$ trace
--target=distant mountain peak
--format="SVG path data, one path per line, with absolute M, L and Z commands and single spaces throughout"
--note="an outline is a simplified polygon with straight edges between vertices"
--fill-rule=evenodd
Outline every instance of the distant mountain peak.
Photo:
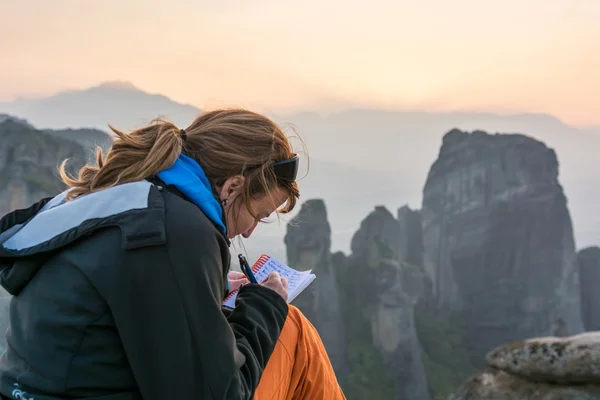
M 121 80 L 114 80 L 112 81 L 107 81 L 103 82 L 96 86 L 94 87 L 97 88 L 113 89 L 126 90 L 132 90 L 139 91 L 140 89 L 130 82 Z
M 116 80 L 99 81 L 94 86 L 82 89 L 76 89 L 61 91 L 51 96 L 7 103 L 0 103 L 0 112 L 26 119 L 32 124 L 42 129 L 93 128 L 105 131 L 109 124 L 125 131 L 134 129 L 144 125 L 158 117 L 165 118 L 181 126 L 188 126 L 200 112 L 198 108 L 192 105 L 180 103 L 160 94 L 154 94 L 138 87 L 127 80 Z

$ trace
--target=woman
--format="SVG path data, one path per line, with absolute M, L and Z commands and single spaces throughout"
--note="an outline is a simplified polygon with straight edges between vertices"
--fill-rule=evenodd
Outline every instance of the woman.
M 69 190 L 53 199 L 44 199 L 25 210 L 14 211 L 0 220 L 0 251 L 1 283 L 12 295 L 6 353 L 0 358 L 0 392 L 4 398 L 42 400 L 65 398 L 115 400 L 138 399 L 344 399 L 317 332 L 295 307 L 287 305 L 287 283 L 274 273 L 262 284 L 249 284 L 233 272 L 230 276 L 240 290 L 236 309 L 226 316 L 220 306 L 227 291 L 230 260 L 229 243 L 237 234 L 248 238 L 261 220 L 274 212 L 289 212 L 300 195 L 295 181 L 298 161 L 282 131 L 270 119 L 245 110 L 220 110 L 202 114 L 184 131 L 167 122 L 157 122 L 128 134 L 119 133 L 105 159 L 99 150 L 96 165 L 83 166 L 76 178 L 66 175 L 63 162 L 60 173 Z

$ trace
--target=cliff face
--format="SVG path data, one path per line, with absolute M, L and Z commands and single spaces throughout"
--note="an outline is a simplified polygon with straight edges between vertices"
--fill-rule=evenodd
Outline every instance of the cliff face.
M 579 268 L 581 292 L 582 312 L 584 328 L 589 331 L 600 331 L 600 292 L 599 288 L 600 282 L 600 247 L 594 247 L 584 248 L 578 252 L 577 257 Z
M 403 227 L 388 210 L 382 207 L 376 207 L 362 223 L 352 240 L 352 254 L 346 261 L 347 272 L 345 290 L 351 294 L 347 302 L 354 311 L 354 319 L 358 321 L 351 331 L 353 337 L 369 334 L 373 348 L 379 351 L 384 369 L 389 376 L 393 392 L 389 398 L 400 399 L 428 400 L 430 397 L 421 356 L 421 346 L 417 337 L 414 320 L 414 306 L 421 292 L 423 275 L 419 269 L 409 265 L 401 259 L 402 247 Z M 370 332 L 361 331 L 366 326 L 370 326 Z
M 555 152 L 539 142 L 522 135 L 490 135 L 483 132 L 466 133 L 454 130 L 445 135 L 439 156 L 430 170 L 424 190 L 421 214 L 424 252 L 423 264 L 432 284 L 432 294 L 439 309 L 458 314 L 477 347 L 485 350 L 516 339 L 554 334 L 562 336 L 579 332 L 583 329 L 580 309 L 578 273 L 571 221 L 562 188 L 558 182 L 558 164 Z
M 289 224 L 285 238 L 288 264 L 299 270 L 312 270 L 318 278 L 296 298 L 294 303 L 313 324 L 321 336 L 337 376 L 341 382 L 345 379 L 347 372 L 347 363 L 345 351 L 346 342 L 343 321 L 340 309 L 340 295 L 337 283 L 336 272 L 333 268 L 330 250 L 331 246 L 331 233 L 324 201 L 316 199 L 307 201 L 303 204 L 299 213 Z
M 421 294 L 424 275 L 421 269 L 404 261 L 404 257 L 413 249 L 413 230 L 421 231 L 416 213 L 407 209 L 406 226 L 399 223 L 387 209 L 379 206 L 363 220 L 359 230 L 353 235 L 351 256 L 330 253 L 330 228 L 323 200 L 310 200 L 303 204 L 299 213 L 290 223 L 285 239 L 288 263 L 295 268 L 313 270 L 317 278 L 294 302 L 319 331 L 338 377 L 350 399 L 372 398 L 430 400 L 421 354 L 421 346 L 417 337 L 414 320 L 414 309 L 417 299 Z
M 58 177 L 57 167 L 65 158 L 70 158 L 67 167 L 72 174 L 83 165 L 87 156 L 82 146 L 73 141 L 57 137 L 44 133 L 13 119 L 7 119 L 0 124 L 0 215 L 3 215 L 15 209 L 29 206 L 43 197 L 52 196 L 65 189 Z
M 399 238 L 400 244 L 400 255 L 403 260 L 408 263 L 415 266 L 423 266 L 423 243 L 422 238 L 421 215 L 420 210 L 411 210 L 408 206 L 399 207 L 397 214 L 397 219 L 400 225 L 400 234 Z

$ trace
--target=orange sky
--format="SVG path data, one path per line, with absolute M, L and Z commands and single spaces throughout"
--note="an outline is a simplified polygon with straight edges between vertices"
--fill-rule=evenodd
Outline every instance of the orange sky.
M 126 80 L 147 91 L 163 93 L 176 100 L 200 106 L 237 105 L 280 111 L 303 109 L 328 109 L 353 106 L 434 110 L 481 110 L 503 112 L 543 112 L 553 114 L 566 122 L 581 125 L 600 123 L 600 0 L 505 0 L 498 2 L 475 0 L 377 0 L 352 2 L 337 0 L 305 0 L 301 2 L 266 0 L 173 0 L 169 2 L 153 0 L 104 0 L 29 0 L 4 2 L 0 33 L 2 53 L 0 60 L 0 100 L 10 100 L 17 96 L 47 94 L 69 88 L 83 88 L 109 80 Z

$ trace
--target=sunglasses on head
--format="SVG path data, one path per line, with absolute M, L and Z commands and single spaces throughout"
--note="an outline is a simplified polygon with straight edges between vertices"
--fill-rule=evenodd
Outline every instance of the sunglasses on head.
M 274 172 L 278 180 L 285 181 L 295 181 L 297 177 L 298 168 L 299 162 L 299 158 L 297 154 L 294 154 L 292 158 L 276 162 L 272 164 Z

